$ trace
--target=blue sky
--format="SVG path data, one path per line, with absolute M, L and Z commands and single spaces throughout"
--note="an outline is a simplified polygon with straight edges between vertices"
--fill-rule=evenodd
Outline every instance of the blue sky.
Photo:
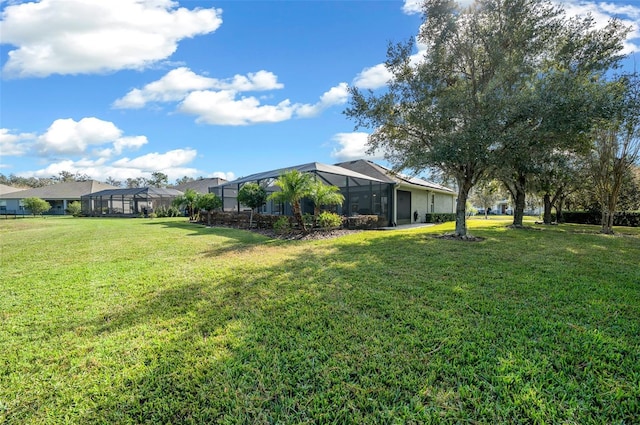
M 62 171 L 85 174 L 99 180 L 147 177 L 154 171 L 166 172 L 171 182 L 182 176 L 235 178 L 257 172 L 315 161 L 329 163 L 364 157 L 367 133 L 354 131 L 354 123 L 342 115 L 348 101 L 347 86 L 380 89 L 388 77 L 382 65 L 389 42 L 404 41 L 416 35 L 421 20 L 416 1 L 293 1 L 43 0 L 39 2 L 1 1 L 0 100 L 0 173 L 50 178 Z M 600 1 L 562 1 L 569 14 L 591 13 L 602 24 L 611 16 L 618 16 L 634 28 L 624 50 L 631 55 L 625 64 L 632 70 L 640 55 L 640 0 Z

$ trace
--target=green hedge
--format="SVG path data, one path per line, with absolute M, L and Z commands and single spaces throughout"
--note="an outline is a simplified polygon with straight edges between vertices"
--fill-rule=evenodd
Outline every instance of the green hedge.
M 567 223 L 601 225 L 601 213 L 597 211 L 570 211 L 568 212 L 563 212 L 563 221 Z M 614 216 L 614 226 L 640 227 L 640 211 L 627 211 L 623 212 L 616 212 Z M 552 214 L 552 220 L 556 222 L 556 214 Z
M 357 216 L 347 217 L 344 226 L 349 229 L 374 229 L 386 226 L 386 217 L 382 216 L 374 215 L 359 215 Z
M 426 223 L 441 223 L 451 221 L 455 221 L 456 219 L 456 214 L 454 213 L 426 213 L 426 220 L 425 218 Z

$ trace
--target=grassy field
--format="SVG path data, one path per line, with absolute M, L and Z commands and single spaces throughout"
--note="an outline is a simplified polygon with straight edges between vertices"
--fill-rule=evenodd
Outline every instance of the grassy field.
M 476 244 L 432 238 L 452 228 L 452 223 L 415 230 L 383 232 L 370 231 L 324 241 L 277 241 L 239 230 L 206 228 L 177 219 L 84 219 L 50 218 L 0 220 L 0 424 L 265 423 L 509 423 L 628 424 L 640 422 L 640 229 L 619 229 L 616 237 L 597 234 L 597 227 L 565 225 L 529 230 L 510 230 L 499 220 L 470 220 L 471 233 L 487 239 Z

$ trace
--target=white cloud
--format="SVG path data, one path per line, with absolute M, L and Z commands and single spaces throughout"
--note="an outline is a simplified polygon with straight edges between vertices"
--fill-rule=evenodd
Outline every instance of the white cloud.
M 299 117 L 306 118 L 316 116 L 324 110 L 332 106 L 344 104 L 347 102 L 349 95 L 347 83 L 342 83 L 333 87 L 322 95 L 318 103 L 312 105 L 308 104 L 298 105 L 296 107 L 296 115 Z
M 47 177 L 56 176 L 62 171 L 87 175 L 93 179 L 103 181 L 110 177 L 124 182 L 129 178 L 151 178 L 154 171 L 160 171 L 168 175 L 169 183 L 183 176 L 196 177 L 199 173 L 198 169 L 186 167 L 175 167 L 158 170 L 145 170 L 133 167 L 117 167 L 107 164 L 103 160 L 95 161 L 87 159 L 83 159 L 78 161 L 64 160 L 52 163 L 41 169 L 19 173 L 22 177 Z
M 354 86 L 361 89 L 370 89 L 372 90 L 383 87 L 392 79 L 393 75 L 386 67 L 384 63 L 363 69 L 355 78 L 353 82 Z
M 134 136 L 130 137 L 123 137 L 119 138 L 113 143 L 113 147 L 104 149 L 95 153 L 100 157 L 110 157 L 114 155 L 120 155 L 125 149 L 130 150 L 136 150 L 148 143 L 148 139 L 144 136 Z
M 378 151 L 372 154 L 367 153 L 368 145 L 367 147 L 369 133 L 360 132 L 353 132 L 351 133 L 339 133 L 333 136 L 332 141 L 336 142 L 339 146 L 333 149 L 331 156 L 332 157 L 339 161 L 346 161 L 360 159 L 368 159 L 372 160 L 385 158 L 382 152 Z
M 84 118 L 77 122 L 72 119 L 59 119 L 53 122 L 46 132 L 38 138 L 38 144 L 42 153 L 55 153 L 80 154 L 86 151 L 89 146 L 94 145 L 103 145 L 107 143 L 116 141 L 121 136 L 122 132 L 111 122 L 101 120 L 94 117 Z
M 159 80 L 153 82 L 146 85 L 141 89 L 134 89 L 121 98 L 116 100 L 113 105 L 116 108 L 142 108 L 149 102 L 175 102 L 183 100 L 190 92 L 211 89 L 217 89 L 242 92 L 247 91 L 261 91 L 279 89 L 284 85 L 277 82 L 277 76 L 270 72 L 262 70 L 255 73 L 249 73 L 245 76 L 236 74 L 232 79 L 221 80 L 198 75 L 186 67 L 180 67 L 169 72 Z
M 197 8 L 192 10 L 177 7 L 177 2 L 165 0 L 112 0 L 106 1 L 84 0 L 43 0 L 39 2 L 22 3 L 5 7 L 2 13 L 2 42 L 17 47 L 8 53 L 9 58 L 3 69 L 4 75 L 16 77 L 45 77 L 52 74 L 72 74 L 97 73 L 127 69 L 142 69 L 158 61 L 166 59 L 174 53 L 180 40 L 215 31 L 222 23 L 221 10 Z
M 291 118 L 295 109 L 288 99 L 281 102 L 276 105 L 261 105 L 259 100 L 254 97 L 245 97 L 237 100 L 235 91 L 225 90 L 221 91 L 196 91 L 189 93 L 182 103 L 177 107 L 180 112 L 199 116 L 195 121 L 215 125 L 244 125 L 285 121 Z
M 11 130 L 4 128 L 0 128 L 0 154 L 4 156 L 23 156 L 29 149 L 36 137 L 34 134 L 30 133 L 11 134 Z
M 197 151 L 192 149 L 177 149 L 160 154 L 156 152 L 143 155 L 134 159 L 124 158 L 120 159 L 112 163 L 113 167 L 119 168 L 136 169 L 149 172 L 158 171 L 167 172 L 164 170 L 173 169 L 178 169 L 194 160 L 197 155 Z
M 404 13 L 409 15 L 422 13 L 422 8 L 423 0 L 405 0 L 402 9 Z
M 238 98 L 237 91 L 233 90 L 210 91 L 212 90 L 194 91 L 188 94 L 178 107 L 178 111 L 198 116 L 195 121 L 215 125 L 249 125 L 261 123 L 271 123 L 285 121 L 294 117 L 307 118 L 316 116 L 324 110 L 332 106 L 346 103 L 348 99 L 348 84 L 340 83 L 323 94 L 318 102 L 314 104 L 292 104 L 288 98 L 275 105 L 262 105 L 260 100 L 252 96 Z
M 225 179 L 228 181 L 232 181 L 236 179 L 236 176 L 234 172 L 225 172 L 217 171 L 210 174 L 209 173 L 209 177 L 214 178 L 220 178 Z

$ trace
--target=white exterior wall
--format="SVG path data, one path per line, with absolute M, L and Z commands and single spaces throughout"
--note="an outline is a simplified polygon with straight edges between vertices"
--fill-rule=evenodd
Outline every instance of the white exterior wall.
M 412 215 L 412 222 L 424 222 L 426 214 L 429 210 L 430 194 L 426 191 L 411 189 Z M 413 220 L 413 212 L 418 210 L 418 220 L 416 221 Z
M 411 192 L 411 219 L 413 224 L 414 211 L 418 211 L 418 218 L 417 222 L 424 222 L 426 217 L 426 213 L 434 212 L 435 213 L 455 213 L 455 205 L 456 195 L 452 194 L 451 195 L 413 188 L 411 188 L 404 186 L 400 186 L 395 190 L 403 190 Z M 397 222 L 397 215 L 394 214 L 393 220 Z M 394 212 L 398 211 L 394 208 Z
M 434 213 L 455 213 L 455 207 L 456 195 L 451 195 L 439 193 L 435 193 L 431 192 L 435 195 L 434 202 Z

